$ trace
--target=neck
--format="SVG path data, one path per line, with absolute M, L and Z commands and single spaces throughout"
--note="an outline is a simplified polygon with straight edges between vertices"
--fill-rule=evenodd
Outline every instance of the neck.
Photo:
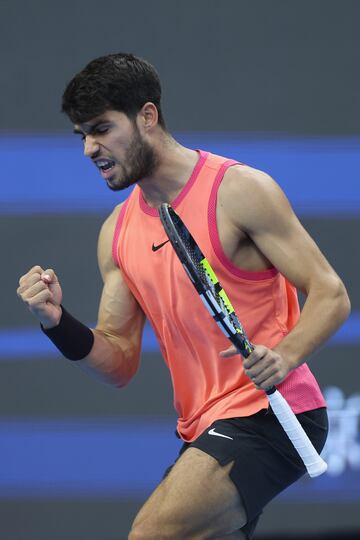
M 182 190 L 190 176 L 198 160 L 199 156 L 197 152 L 181 145 L 171 137 L 168 136 L 160 141 L 155 146 L 158 162 L 157 166 L 152 176 L 147 178 L 143 178 L 138 184 L 148 205 L 155 208 L 159 207 L 164 202 L 171 203 Z

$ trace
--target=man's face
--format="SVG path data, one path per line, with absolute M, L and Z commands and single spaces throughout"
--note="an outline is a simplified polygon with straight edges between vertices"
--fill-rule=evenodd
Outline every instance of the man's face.
M 106 181 L 109 188 L 115 191 L 121 190 L 151 175 L 156 167 L 157 161 L 156 153 L 152 147 L 141 134 L 135 120 L 131 119 L 121 112 L 110 110 L 85 123 L 74 125 L 74 132 L 81 134 L 84 141 L 84 154 L 92 160 L 99 170 L 102 176 Z

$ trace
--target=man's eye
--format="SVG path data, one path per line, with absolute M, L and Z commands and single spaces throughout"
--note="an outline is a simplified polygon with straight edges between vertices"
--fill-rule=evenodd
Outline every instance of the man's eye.
M 94 135 L 100 135 L 106 133 L 108 131 L 108 127 L 104 126 L 99 126 L 94 129 L 93 129 L 91 133 Z
M 91 133 L 91 135 L 95 136 L 97 135 L 101 135 L 107 133 L 109 129 L 108 127 L 103 127 L 105 128 L 98 128 L 94 129 Z M 86 134 L 81 134 L 81 140 L 84 142 L 87 136 Z

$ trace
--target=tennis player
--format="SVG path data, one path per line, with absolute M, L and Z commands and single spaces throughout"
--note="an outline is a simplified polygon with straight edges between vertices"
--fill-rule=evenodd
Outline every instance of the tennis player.
M 281 189 L 266 173 L 205 151 L 189 149 L 176 142 L 167 129 L 161 108 L 161 88 L 158 75 L 151 64 L 130 54 L 114 54 L 95 59 L 73 78 L 64 92 L 62 106 L 84 143 L 84 155 L 92 161 L 110 190 L 117 191 L 135 185 L 129 197 L 112 212 L 101 229 L 97 255 L 104 284 L 96 329 L 89 329 L 62 307 L 62 290 L 54 270 L 35 265 L 20 279 L 18 294 L 63 355 L 102 380 L 120 387 L 126 385 L 138 370 L 143 327 L 146 317 L 152 325 L 171 374 L 178 417 L 177 434 L 183 440 L 180 456 L 138 514 L 129 533 L 130 540 L 250 539 L 265 504 L 306 472 L 303 464 L 270 408 L 264 390 L 276 384 L 292 408 L 318 452 L 322 450 L 327 434 L 326 404 L 317 383 L 305 360 L 329 339 L 349 315 L 350 305 L 343 283 L 298 221 Z M 166 238 L 156 210 L 162 202 L 170 202 L 193 235 L 216 272 L 252 342 L 257 346 L 244 362 L 228 342 L 205 309 Z M 296 290 L 304 291 L 307 300 L 300 314 Z

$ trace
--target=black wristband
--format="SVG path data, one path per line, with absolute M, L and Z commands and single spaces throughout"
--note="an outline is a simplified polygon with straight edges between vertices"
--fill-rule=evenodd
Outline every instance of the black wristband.
M 41 324 L 41 328 L 44 333 L 67 359 L 74 361 L 80 360 L 86 357 L 91 351 L 94 341 L 94 336 L 92 331 L 85 325 L 73 317 L 62 306 L 62 315 L 58 326 L 53 328 L 45 329 Z

